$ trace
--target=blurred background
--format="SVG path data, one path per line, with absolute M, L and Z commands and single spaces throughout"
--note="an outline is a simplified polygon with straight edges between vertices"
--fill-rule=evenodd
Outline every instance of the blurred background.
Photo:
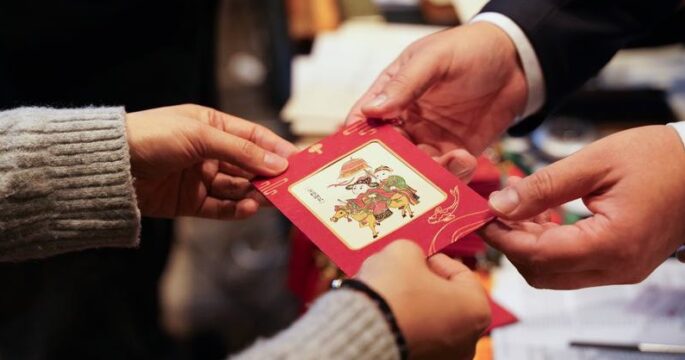
M 380 71 L 414 40 L 442 29 L 467 22 L 486 2 L 478 0 L 303 0 L 37 1 L 26 4 L 9 0 L 0 5 L 0 108 L 28 105 L 74 106 L 91 105 L 125 105 L 128 111 L 187 102 L 200 103 L 263 124 L 303 147 L 337 130 L 352 105 Z M 174 222 L 145 219 L 141 250 L 94 250 L 31 263 L 0 265 L 0 280 L 5 286 L 0 298 L 0 359 L 56 359 L 68 357 L 102 359 L 219 359 L 291 324 L 339 271 L 273 208 L 247 220 L 233 223 L 182 218 Z M 473 235 L 448 251 L 475 267 L 492 296 L 520 321 L 498 329 L 479 343 L 477 359 L 672 359 L 678 355 L 649 355 L 620 351 L 569 347 L 570 341 L 627 339 L 685 345 L 685 268 L 669 260 L 641 285 L 559 292 L 532 290 L 506 260 Z M 479 167 L 472 186 L 484 196 L 499 188 L 508 175 L 524 175 L 568 155 L 600 137 L 632 126 L 685 120 L 685 51 L 682 46 L 646 46 L 622 52 L 597 76 L 531 135 L 519 138 L 505 136 L 479 159 Z M 579 200 L 556 209 L 555 222 L 571 223 L 591 214 Z

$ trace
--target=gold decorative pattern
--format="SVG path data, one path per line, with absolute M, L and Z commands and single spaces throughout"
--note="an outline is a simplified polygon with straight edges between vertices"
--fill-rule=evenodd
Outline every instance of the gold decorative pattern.
M 312 145 L 308 148 L 308 152 L 310 153 L 314 153 L 319 155 L 323 154 L 323 146 L 321 143 L 317 143 L 313 145 Z
M 270 181 L 266 181 L 260 185 L 259 190 L 262 191 L 265 196 L 269 196 L 274 195 L 278 193 L 278 188 L 283 185 L 287 183 L 288 183 L 289 179 L 287 178 L 283 178 L 274 182 Z
M 449 191 L 454 200 L 447 208 L 443 208 L 440 206 L 436 207 L 433 213 L 428 219 L 428 223 L 432 225 L 436 224 L 445 223 L 436 233 L 433 238 L 429 247 L 429 255 L 436 253 L 436 244 L 439 236 L 448 226 L 457 221 L 472 216 L 486 214 L 489 210 L 484 210 L 467 214 L 457 217 L 455 215 L 459 207 L 460 201 L 459 187 L 455 187 Z M 488 219 L 478 221 L 475 223 L 467 224 L 455 230 L 450 237 L 450 244 L 455 242 L 464 235 L 478 228 L 489 221 Z
M 377 129 L 371 126 L 365 121 L 359 121 L 349 126 L 342 131 L 343 135 L 347 136 L 352 135 L 356 133 L 361 136 L 372 135 L 376 133 Z

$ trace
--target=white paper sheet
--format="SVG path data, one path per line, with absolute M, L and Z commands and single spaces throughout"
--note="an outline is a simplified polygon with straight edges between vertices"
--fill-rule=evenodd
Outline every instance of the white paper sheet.
M 493 332 L 493 343 L 495 359 L 517 360 L 522 359 L 683 359 L 683 355 L 659 355 L 591 349 L 572 348 L 568 345 L 570 341 L 643 342 L 650 342 L 685 345 L 685 265 L 670 259 L 662 265 L 643 283 L 635 285 L 611 286 L 569 291 L 538 290 L 530 287 L 511 264 L 507 262 L 496 274 L 493 297 L 519 317 L 520 322 Z
M 281 114 L 285 120 L 292 123 L 292 130 L 294 134 L 302 136 L 323 136 L 333 133 L 343 122 L 355 101 L 365 92 L 379 74 L 413 41 L 442 29 L 441 27 L 391 24 L 359 21 L 346 23 L 334 32 L 326 33 L 317 37 L 310 55 L 298 57 L 294 60 L 292 67 L 292 95 Z

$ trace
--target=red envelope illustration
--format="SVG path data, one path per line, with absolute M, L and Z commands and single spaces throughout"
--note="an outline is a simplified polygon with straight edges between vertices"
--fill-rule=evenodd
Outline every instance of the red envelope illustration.
M 494 219 L 485 200 L 396 131 L 392 125 L 369 121 L 355 123 L 345 128 L 289 158 L 289 169 L 275 178 L 253 180 L 255 187 L 279 209 L 348 275 L 354 275 L 365 259 L 396 239 L 408 239 L 417 243 L 428 257 Z

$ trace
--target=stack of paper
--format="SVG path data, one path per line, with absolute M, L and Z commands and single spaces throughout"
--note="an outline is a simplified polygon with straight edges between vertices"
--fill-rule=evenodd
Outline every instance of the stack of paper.
M 323 34 L 317 37 L 310 55 L 295 58 L 292 67 L 292 84 L 291 97 L 282 112 L 282 118 L 291 123 L 291 129 L 294 134 L 300 136 L 323 136 L 333 133 L 343 122 L 353 104 L 368 88 L 379 74 L 401 53 L 403 49 L 417 39 L 443 29 L 439 27 L 412 25 L 403 25 L 368 22 L 349 22 L 340 27 L 337 31 Z
M 536 290 L 530 287 L 509 262 L 496 274 L 493 298 L 509 309 L 520 319 L 519 323 L 493 331 L 493 338 L 495 358 L 511 360 L 524 359 L 566 359 L 570 360 L 595 359 L 682 359 L 685 355 L 661 355 L 583 348 L 574 348 L 569 346 L 570 341 L 617 343 L 623 344 L 652 343 L 678 345 L 685 345 L 685 266 L 672 258 L 663 264 L 643 283 L 635 285 L 601 287 L 571 291 Z

